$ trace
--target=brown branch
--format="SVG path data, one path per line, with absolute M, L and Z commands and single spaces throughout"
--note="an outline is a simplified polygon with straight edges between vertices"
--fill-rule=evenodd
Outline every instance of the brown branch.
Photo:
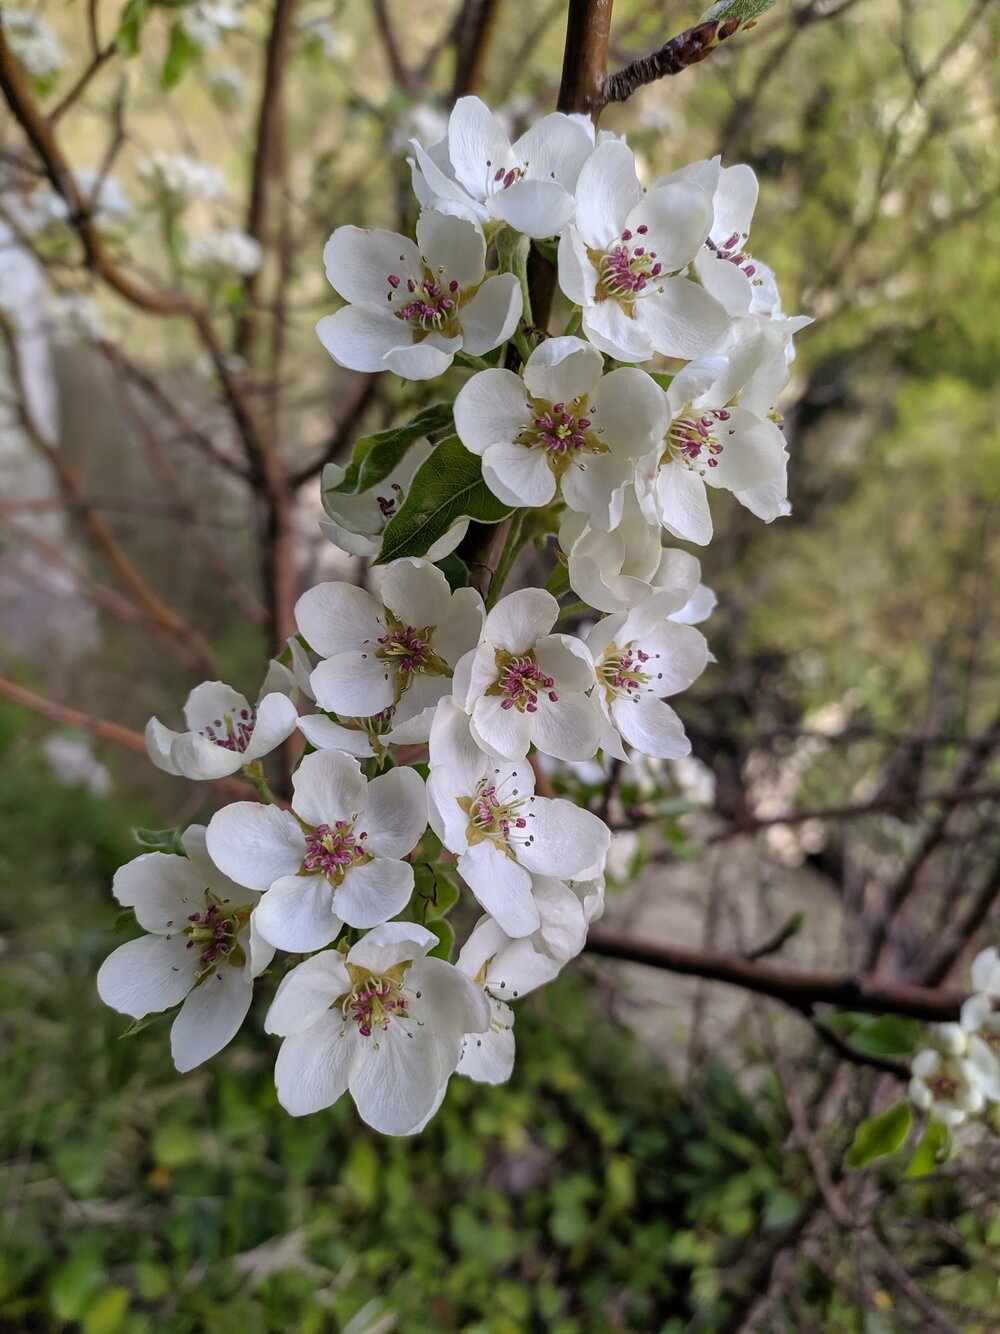
M 706 58 L 723 42 L 741 30 L 746 30 L 755 26 L 755 20 L 744 22 L 734 17 L 723 21 L 713 20 L 698 24 L 673 38 L 650 55 L 638 58 L 607 79 L 603 94 L 603 103 L 625 102 L 641 87 L 667 76 L 676 75 Z
M 410 70 L 403 61 L 389 14 L 386 0 L 372 0 L 372 5 L 376 29 L 384 50 L 394 82 L 402 89 L 411 94 L 417 92 L 414 71 Z
M 352 372 L 342 401 L 343 411 L 326 444 L 317 458 L 292 475 L 290 485 L 297 488 L 310 481 L 319 474 L 327 463 L 335 460 L 357 428 L 364 413 L 375 396 L 382 375 Z
M 603 930 L 591 929 L 586 946 L 588 952 L 685 975 L 717 981 L 776 999 L 808 1016 L 817 1005 L 829 1005 L 848 1010 L 902 1015 L 929 1021 L 947 1021 L 957 1019 L 964 996 L 962 992 L 940 990 L 843 973 L 790 970 L 741 958 L 622 937 Z
M 500 9 L 500 0 L 464 0 L 458 15 L 451 35 L 455 58 L 455 64 L 451 100 L 456 101 L 461 97 L 476 90 L 481 85 L 490 41 Z

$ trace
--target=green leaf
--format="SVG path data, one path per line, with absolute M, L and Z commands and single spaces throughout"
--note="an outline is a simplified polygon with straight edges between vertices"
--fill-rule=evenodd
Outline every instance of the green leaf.
M 159 830 L 138 827 L 133 830 L 133 834 L 136 841 L 143 850 L 148 852 L 157 851 L 165 853 L 180 855 L 186 855 L 181 840 L 181 836 L 184 831 L 181 827 L 176 827 Z
M 912 1110 L 908 1101 L 900 1101 L 860 1123 L 846 1157 L 847 1166 L 862 1167 L 879 1158 L 895 1152 L 905 1141 L 912 1122 Z
M 918 1021 L 895 1015 L 884 1015 L 875 1017 L 868 1017 L 850 1036 L 851 1044 L 860 1052 L 870 1055 L 907 1055 L 915 1051 L 923 1029 Z
M 149 0 L 128 0 L 120 20 L 115 40 L 118 51 L 125 57 L 132 57 L 138 54 L 142 28 L 148 16 L 149 10 Z
M 438 567 L 444 574 L 452 591 L 469 586 L 470 580 L 468 566 L 454 552 L 437 562 Z
M 451 878 L 441 869 L 425 863 L 420 863 L 414 867 L 415 877 L 415 898 L 414 903 L 417 920 L 425 924 L 444 917 L 459 899 L 460 890 Z
M 449 428 L 452 423 L 452 403 L 439 403 L 427 406 L 408 422 L 358 439 L 354 447 L 351 461 L 341 482 L 331 490 L 336 493 L 358 494 L 381 482 L 398 465 L 413 442 L 433 432 Z
M 457 437 L 449 437 L 436 448 L 415 474 L 405 501 L 385 529 L 377 563 L 385 563 L 398 558 L 422 556 L 464 516 L 486 524 L 496 524 L 513 512 L 490 492 L 483 479 L 480 459 L 466 450 Z
M 918 1146 L 904 1174 L 910 1178 L 922 1177 L 929 1174 L 946 1159 L 950 1147 L 951 1135 L 948 1127 L 934 1119 L 930 1119 Z
M 650 376 L 664 391 L 669 390 L 675 376 L 664 372 L 647 372 Z
M 705 13 L 699 21 L 701 23 L 712 21 L 724 22 L 730 20 L 736 20 L 742 25 L 754 20 L 771 7 L 777 0 L 717 0 Z
M 439 944 L 429 951 L 429 957 L 434 957 L 449 961 L 455 940 L 455 933 L 449 922 L 443 918 L 438 918 L 427 923 L 427 928 L 438 937 Z
M 171 26 L 168 49 L 161 74 L 161 84 L 166 89 L 172 89 L 177 85 L 187 70 L 200 57 L 200 48 L 189 36 L 180 22 L 176 22 Z

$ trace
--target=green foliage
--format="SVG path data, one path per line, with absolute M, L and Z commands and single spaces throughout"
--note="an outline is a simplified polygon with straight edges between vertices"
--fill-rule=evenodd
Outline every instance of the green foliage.
M 116 44 L 119 51 L 123 56 L 130 57 L 138 54 L 142 30 L 150 11 L 150 0 L 128 0 L 122 13 L 116 35 Z
M 414 915 L 418 922 L 429 924 L 434 919 L 445 917 L 458 901 L 460 892 L 457 883 L 439 867 L 432 866 L 421 862 L 414 867 L 415 880 Z
M 912 1121 L 912 1110 L 909 1102 L 904 1100 L 896 1103 L 862 1122 L 846 1155 L 846 1165 L 853 1167 L 864 1167 L 877 1159 L 888 1155 L 899 1149 L 907 1137 Z
M 168 48 L 161 74 L 161 84 L 166 89 L 172 89 L 179 83 L 190 66 L 198 60 L 201 54 L 199 46 L 189 36 L 182 22 L 176 20 L 170 27 Z
M 134 837 L 141 850 L 145 852 L 160 852 L 179 855 L 186 855 L 181 840 L 181 836 L 184 831 L 180 826 L 166 829 L 155 829 L 137 828 L 133 831 Z
M 358 439 L 343 480 L 332 490 L 337 493 L 357 494 L 381 482 L 402 460 L 411 444 L 422 437 L 449 428 L 452 423 L 452 403 L 438 403 L 425 406 L 409 422 Z
M 738 20 L 742 25 L 755 20 L 775 4 L 777 0 L 719 0 L 703 14 L 700 22 Z
M 918 1021 L 898 1015 L 871 1015 L 845 1012 L 823 1019 L 825 1024 L 847 1039 L 856 1050 L 864 1055 L 883 1056 L 904 1056 L 912 1054 L 916 1050 L 924 1030 Z
M 947 1126 L 933 1119 L 929 1119 L 917 1148 L 906 1170 L 906 1176 L 912 1178 L 923 1177 L 934 1171 L 947 1157 L 951 1143 L 951 1135 Z
M 383 563 L 406 556 L 422 556 L 462 518 L 467 517 L 481 523 L 496 524 L 513 511 L 493 496 L 483 480 L 480 459 L 466 450 L 457 437 L 451 436 L 439 444 L 415 474 L 404 503 L 385 529 L 378 561 Z

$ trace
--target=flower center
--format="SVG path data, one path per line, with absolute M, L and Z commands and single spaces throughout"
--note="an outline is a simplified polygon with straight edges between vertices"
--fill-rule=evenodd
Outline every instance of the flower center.
M 386 634 L 377 638 L 375 654 L 394 674 L 394 686 L 397 702 L 407 690 L 416 674 L 452 677 L 452 667 L 434 651 L 431 643 L 435 628 L 431 626 L 420 628 L 405 624 L 386 607 Z
M 747 234 L 734 233 L 721 245 L 717 246 L 709 240 L 707 244 L 718 259 L 733 263 L 736 267 L 741 268 L 746 277 L 753 280 L 756 272 L 756 267 L 751 258 L 739 248 L 742 242 L 747 239 Z M 756 279 L 755 285 L 760 285 L 762 279 Z
M 643 240 L 649 228 L 642 224 L 633 232 L 627 228 L 616 242 L 603 251 L 588 251 L 591 261 L 597 270 L 598 278 L 595 296 L 597 301 L 610 299 L 616 301 L 631 314 L 635 300 L 663 273 L 663 267 L 657 260 L 656 252 L 648 249 Z
M 300 873 L 305 875 L 322 874 L 336 886 L 341 883 L 347 870 L 354 866 L 368 862 L 370 858 L 363 845 L 368 833 L 362 832 L 355 837 L 353 825 L 346 821 L 338 820 L 332 825 L 322 824 L 305 833 L 307 847 Z
M 394 514 L 398 505 L 402 504 L 404 497 L 402 487 L 397 483 L 392 483 L 389 488 L 394 494 L 388 496 L 376 495 L 376 502 L 383 520 L 388 521 Z
M 539 693 L 543 691 L 551 702 L 557 702 L 559 697 L 554 688 L 554 679 L 542 671 L 531 653 L 513 655 L 501 650 L 495 651 L 498 680 L 486 691 L 488 695 L 501 696 L 501 709 L 508 710 L 515 708 L 520 712 L 536 713 L 538 708 Z
M 237 942 L 238 932 L 245 926 L 250 914 L 249 906 L 226 910 L 206 890 L 206 906 L 203 912 L 196 912 L 188 916 L 184 932 L 187 937 L 187 949 L 197 949 L 202 966 L 198 975 L 199 981 L 210 974 L 223 962 L 242 966 L 246 960 L 245 952 Z
M 529 164 L 526 160 L 523 166 L 517 166 L 506 169 L 501 167 L 496 170 L 492 177 L 491 192 L 508 189 L 516 182 L 526 177 Z M 487 168 L 491 167 L 491 163 L 487 160 Z
M 642 667 L 650 661 L 651 655 L 631 643 L 620 649 L 613 642 L 605 652 L 603 659 L 597 668 L 597 675 L 611 697 L 620 694 L 635 696 L 639 694 L 645 685 L 652 677 L 652 673 L 643 671 Z
M 947 1102 L 954 1100 L 959 1090 L 959 1080 L 947 1075 L 941 1074 L 927 1080 L 927 1086 L 936 1099 Z
M 665 441 L 667 448 L 661 461 L 666 462 L 673 460 L 704 476 L 708 469 L 718 467 L 718 457 L 725 447 L 719 437 L 721 426 L 730 421 L 731 413 L 725 409 L 710 409 L 692 410 L 690 406 L 671 422 Z M 726 428 L 729 435 L 733 434 L 732 428 Z
M 379 976 L 364 968 L 348 963 L 347 967 L 353 984 L 351 991 L 337 1000 L 346 1020 L 354 1020 L 363 1037 L 371 1037 L 376 1029 L 386 1031 L 391 1020 L 409 1019 L 409 999 L 402 993 L 405 973 L 411 960 L 391 967 Z
M 206 737 L 215 744 L 230 751 L 241 753 L 245 751 L 252 737 L 256 722 L 256 709 L 244 708 L 236 716 L 227 714 L 200 730 L 200 734 Z
M 425 267 L 423 277 L 388 273 L 386 280 L 388 285 L 387 300 L 397 318 L 410 326 L 415 341 L 420 341 L 429 334 L 436 332 L 448 337 L 457 336 L 460 332 L 457 315 L 462 298 L 457 280 L 446 280 L 442 270 L 435 274 Z
M 532 843 L 533 835 L 523 833 L 533 817 L 530 807 L 534 800 L 533 796 L 521 797 L 516 787 L 505 793 L 501 791 L 495 780 L 484 778 L 479 784 L 473 797 L 459 798 L 459 805 L 469 818 L 466 834 L 470 845 L 488 841 L 508 855 L 513 856 L 510 847 L 512 842 Z

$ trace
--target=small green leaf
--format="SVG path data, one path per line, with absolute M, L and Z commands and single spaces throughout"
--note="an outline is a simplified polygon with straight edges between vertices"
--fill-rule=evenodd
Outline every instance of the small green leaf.
M 946 1159 L 950 1145 L 951 1137 L 949 1129 L 942 1123 L 930 1118 L 919 1144 L 904 1174 L 910 1178 L 922 1177 L 929 1174 Z
M 455 940 L 455 933 L 449 922 L 443 918 L 438 918 L 427 923 L 427 928 L 438 937 L 439 944 L 429 951 L 429 957 L 434 957 L 449 961 Z
M 417 921 L 427 924 L 446 915 L 458 900 L 460 892 L 454 881 L 441 869 L 425 863 L 421 863 L 415 866 L 415 908 Z
M 358 439 L 354 447 L 351 461 L 341 482 L 331 490 L 336 493 L 358 494 L 381 482 L 399 463 L 412 443 L 418 439 L 431 433 L 449 428 L 452 422 L 452 403 L 439 403 L 426 406 L 408 422 Z
M 161 74 L 161 84 L 166 89 L 172 89 L 178 84 L 187 70 L 200 56 L 200 48 L 190 37 L 180 22 L 176 22 L 171 26 L 168 49 Z
M 717 0 L 705 13 L 698 22 L 703 23 L 713 21 L 725 22 L 731 20 L 737 20 L 741 25 L 754 20 L 771 7 L 777 0 Z
M 850 1036 L 851 1043 L 858 1051 L 868 1055 L 907 1055 L 912 1053 L 920 1040 L 922 1028 L 918 1021 L 895 1015 L 884 1015 L 875 1017 L 868 1017 Z
M 860 1123 L 846 1157 L 847 1166 L 862 1167 L 879 1158 L 895 1152 L 905 1141 L 912 1122 L 912 1110 L 908 1101 L 900 1101 Z
M 468 566 L 454 552 L 437 562 L 438 567 L 444 574 L 452 591 L 469 586 L 470 580 Z
M 664 372 L 647 372 L 650 376 L 664 391 L 669 390 L 675 376 Z
M 138 827 L 133 830 L 134 839 L 144 851 L 151 852 L 155 851 L 179 855 L 186 855 L 185 851 L 181 842 L 181 836 L 184 831 L 181 827 L 177 827 L 159 830 Z
M 465 517 L 487 524 L 499 523 L 513 511 L 490 493 L 483 479 L 480 459 L 466 450 L 457 437 L 449 437 L 439 445 L 416 472 L 403 505 L 386 527 L 378 562 L 383 563 L 403 557 L 422 556 L 461 519 Z
M 158 1020 L 164 1017 L 164 1012 L 146 1015 L 135 1020 L 130 1024 L 119 1034 L 119 1038 L 125 1038 L 133 1036 L 143 1031 L 152 1024 Z
M 118 51 L 125 57 L 132 57 L 138 54 L 142 28 L 148 16 L 149 10 L 149 0 L 128 0 L 121 17 L 115 39 Z

